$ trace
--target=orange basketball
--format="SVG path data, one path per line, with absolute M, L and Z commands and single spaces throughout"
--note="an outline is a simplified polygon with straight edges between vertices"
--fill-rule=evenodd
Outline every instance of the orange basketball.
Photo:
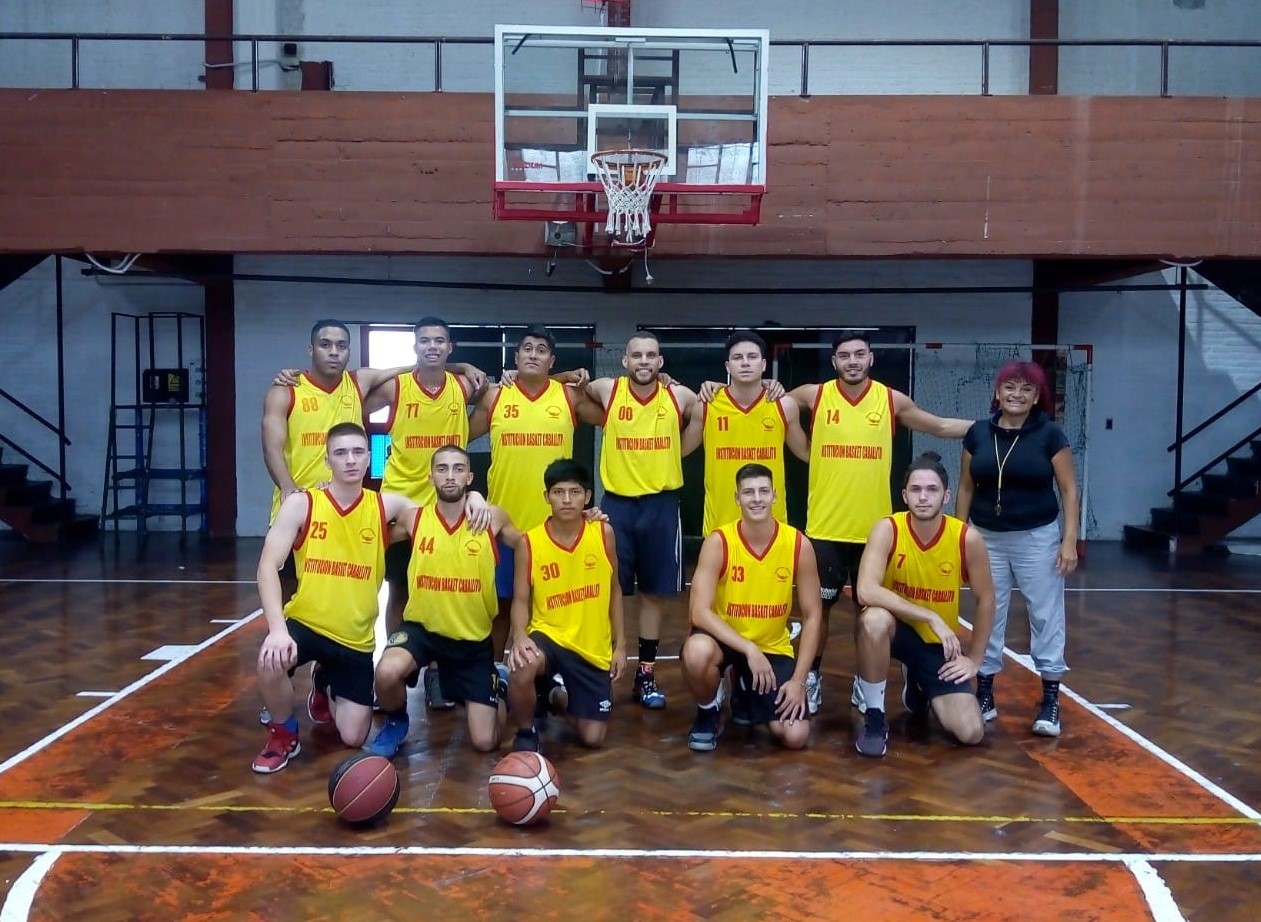
M 400 794 L 400 780 L 392 764 L 382 756 L 365 753 L 359 753 L 341 761 L 331 774 L 328 785 L 329 800 L 339 818 L 353 825 L 368 825 L 384 819 L 396 805 Z
M 536 823 L 546 818 L 557 801 L 559 794 L 559 778 L 552 764 L 546 758 L 535 752 L 511 752 L 494 767 L 488 786 L 489 799 L 500 818 L 512 824 L 524 826 Z

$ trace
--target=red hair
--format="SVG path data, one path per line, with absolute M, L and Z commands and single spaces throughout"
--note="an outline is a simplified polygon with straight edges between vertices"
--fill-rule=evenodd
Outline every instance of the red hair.
M 1054 409 L 1051 391 L 1047 383 L 1045 374 L 1040 365 L 1032 361 L 1012 360 L 1003 364 L 998 370 L 993 387 L 996 392 L 1005 383 L 1012 381 L 1028 383 L 1037 389 L 1038 395 L 1036 406 L 1049 416 L 1053 415 Z M 990 413 L 999 412 L 999 402 L 996 396 L 991 401 Z

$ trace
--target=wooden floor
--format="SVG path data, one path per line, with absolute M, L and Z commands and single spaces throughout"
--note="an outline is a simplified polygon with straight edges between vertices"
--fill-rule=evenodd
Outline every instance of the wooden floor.
M 1034 738 L 1027 732 L 1038 692 L 1036 678 L 1013 659 L 996 684 L 1000 717 L 979 749 L 957 748 L 934 727 L 902 715 L 899 681 L 890 681 L 891 747 L 885 760 L 863 760 L 852 749 L 857 713 L 849 708 L 850 614 L 838 607 L 825 666 L 825 701 L 808 752 L 781 753 L 764 733 L 730 729 L 714 753 L 692 753 L 685 745 L 693 711 L 673 658 L 658 665 L 669 708 L 650 714 L 629 703 L 629 683 L 620 687 L 605 751 L 582 751 L 554 721 L 544 743 L 562 778 L 561 805 L 544 826 L 523 831 L 495 821 L 484 784 L 495 757 L 468 748 L 460 711 L 427 714 L 415 699 L 400 804 L 384 826 L 361 832 L 340 826 L 327 807 L 326 776 L 346 752 L 332 736 L 303 727 L 303 753 L 275 777 L 252 774 L 248 764 L 262 742 L 251 668 L 263 631 L 252 578 L 259 541 L 209 545 L 162 536 L 53 551 L 0 540 L 0 691 L 4 705 L 0 766 L 0 919 L 415 919 L 421 911 L 439 918 L 652 919 L 1255 919 L 1261 896 L 1261 763 L 1256 754 L 1261 734 L 1261 558 L 1208 559 L 1188 564 L 1125 554 L 1117 545 L 1093 545 L 1069 592 L 1069 674 L 1060 740 Z M 676 653 L 684 622 L 680 603 L 667 619 L 662 655 Z M 1020 604 L 1008 636 L 1014 652 L 1028 650 Z

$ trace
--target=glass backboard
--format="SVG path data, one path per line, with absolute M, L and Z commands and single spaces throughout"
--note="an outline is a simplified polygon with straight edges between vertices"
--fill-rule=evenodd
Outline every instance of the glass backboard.
M 495 211 L 497 218 L 597 222 L 603 203 L 590 158 L 594 152 L 629 148 L 658 151 L 668 158 L 654 197 L 655 223 L 755 223 L 766 183 L 766 123 L 769 34 L 766 30 L 697 30 L 499 25 L 495 37 L 496 92 Z

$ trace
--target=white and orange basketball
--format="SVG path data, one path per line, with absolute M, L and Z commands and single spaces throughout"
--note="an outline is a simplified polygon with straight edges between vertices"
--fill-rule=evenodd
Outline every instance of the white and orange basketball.
M 558 775 L 549 760 L 535 752 L 512 752 L 499 761 L 493 770 L 488 783 L 488 792 L 491 805 L 502 819 L 512 824 L 523 826 L 534 824 L 546 818 L 557 801 L 560 792 Z

